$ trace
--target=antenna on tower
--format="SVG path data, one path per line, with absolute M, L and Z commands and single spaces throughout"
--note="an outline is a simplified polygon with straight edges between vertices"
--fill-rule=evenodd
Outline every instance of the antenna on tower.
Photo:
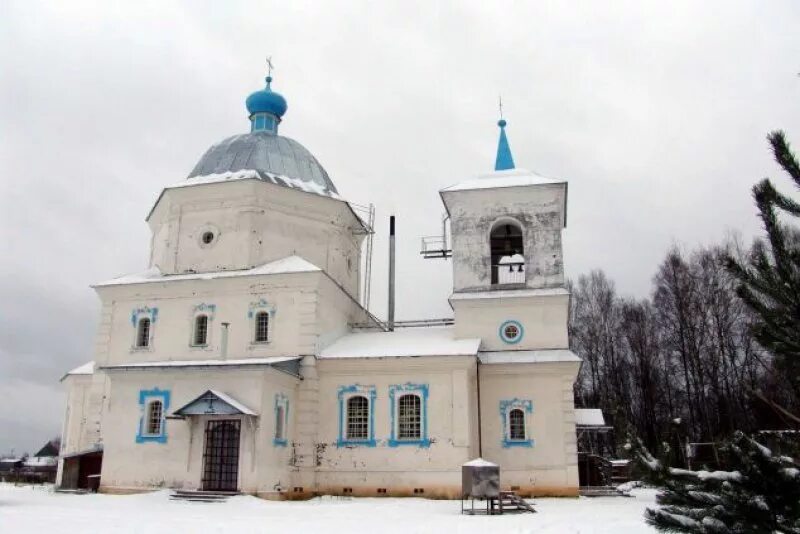
M 499 114 L 501 121 L 503 118 L 503 113 L 502 96 L 500 95 L 498 96 L 499 106 Z

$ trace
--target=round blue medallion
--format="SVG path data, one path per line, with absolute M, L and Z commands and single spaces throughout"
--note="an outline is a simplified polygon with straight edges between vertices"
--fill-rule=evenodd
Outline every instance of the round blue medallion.
M 506 343 L 511 344 L 515 344 L 520 342 L 524 334 L 524 329 L 521 323 L 515 320 L 507 320 L 500 325 L 498 332 L 500 338 Z

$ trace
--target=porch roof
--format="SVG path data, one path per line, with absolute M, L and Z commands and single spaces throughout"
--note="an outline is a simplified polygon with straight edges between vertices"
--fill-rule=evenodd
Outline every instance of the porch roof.
M 182 407 L 174 411 L 172 415 L 179 416 L 216 415 L 241 415 L 258 416 L 258 413 L 232 397 L 218 390 L 209 389 L 205 392 L 193 400 Z

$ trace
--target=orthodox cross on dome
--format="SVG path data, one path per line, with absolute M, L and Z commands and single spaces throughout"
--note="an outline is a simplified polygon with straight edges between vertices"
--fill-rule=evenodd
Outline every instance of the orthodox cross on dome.
M 495 171 L 514 169 L 515 167 L 512 155 L 505 131 L 505 127 L 507 123 L 503 117 L 502 102 L 501 96 L 499 99 L 499 109 L 500 119 L 497 124 L 500 128 L 500 134 L 496 158 Z

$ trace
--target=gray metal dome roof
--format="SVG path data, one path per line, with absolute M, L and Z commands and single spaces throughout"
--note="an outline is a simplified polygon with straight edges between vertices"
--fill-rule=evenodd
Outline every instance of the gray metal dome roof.
M 256 131 L 250 133 L 232 136 L 214 145 L 205 153 L 191 172 L 188 178 L 248 170 L 256 171 L 261 175 L 275 175 L 306 182 L 310 187 L 298 187 L 305 190 L 320 191 L 325 195 L 339 194 L 326 171 L 309 151 L 295 140 L 263 131 Z M 290 182 L 271 179 L 273 183 L 294 187 Z

